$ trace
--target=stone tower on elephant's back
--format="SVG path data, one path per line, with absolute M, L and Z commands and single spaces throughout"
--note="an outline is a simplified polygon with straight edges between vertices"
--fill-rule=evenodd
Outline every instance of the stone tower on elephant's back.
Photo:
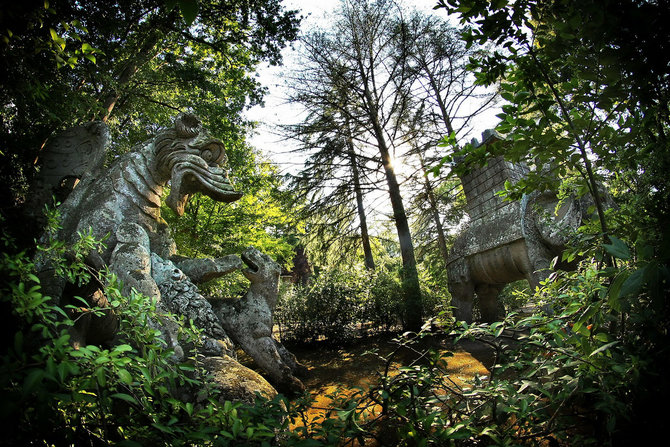
M 504 207 L 511 206 L 513 202 L 505 202 L 496 192 L 505 189 L 505 181 L 516 182 L 527 174 L 528 169 L 525 165 L 512 163 L 504 160 L 502 156 L 490 159 L 486 165 L 474 169 L 460 177 L 466 198 L 466 210 L 471 220 L 479 219 L 487 214 L 494 213 Z M 501 140 L 501 135 L 488 131 L 483 133 L 483 144 L 490 144 Z

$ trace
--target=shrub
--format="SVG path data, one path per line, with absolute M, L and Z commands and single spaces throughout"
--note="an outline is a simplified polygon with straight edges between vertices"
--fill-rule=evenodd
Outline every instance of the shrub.
M 366 307 L 367 311 L 364 318 L 371 323 L 373 327 L 380 328 L 385 331 L 389 331 L 399 324 L 404 309 L 403 304 L 403 295 L 402 286 L 398 277 L 385 270 L 383 270 L 375 274 L 369 273 L 371 278 L 368 302 Z
M 313 342 L 323 338 L 335 343 L 345 342 L 353 338 L 362 314 L 365 290 L 361 276 L 354 273 L 331 270 L 322 273 L 306 286 L 296 286 L 281 294 L 275 317 L 282 331 L 282 338 L 286 341 L 294 341 Z
M 14 254 L 3 253 L 0 262 L 0 289 L 2 304 L 7 312 L 4 316 L 12 324 L 3 328 L 10 333 L 8 346 L 1 354 L 0 372 L 1 416 L 5 426 L 12 427 L 0 442 L 9 445 L 107 445 L 114 442 L 120 445 L 268 445 L 286 425 L 282 397 L 250 407 L 230 402 L 219 402 L 219 395 L 195 361 L 196 351 L 186 364 L 174 364 L 170 359 L 172 353 L 148 322 L 157 317 L 153 301 L 139 294 L 121 295 L 113 277 L 103 272 L 97 279 L 106 285 L 105 292 L 113 310 L 121 320 L 118 340 L 109 347 L 89 345 L 74 350 L 68 330 L 73 324 L 64 309 L 54 304 L 50 297 L 43 295 L 32 262 L 23 252 Z M 72 281 L 86 281 L 93 272 L 88 272 L 82 262 L 85 253 L 78 249 L 95 247 L 97 243 L 84 236 L 69 263 L 64 261 L 64 248 L 60 243 L 41 248 L 60 261 L 59 267 Z M 199 339 L 197 329 L 184 325 L 181 336 L 196 346 Z M 176 390 L 186 390 L 194 399 L 178 400 Z M 96 313 L 102 309 L 90 308 L 82 311 Z
M 329 270 L 322 272 L 307 286 L 283 286 L 275 315 L 276 321 L 280 328 L 283 340 L 290 342 L 313 342 L 323 338 L 335 343 L 345 343 L 350 342 L 363 331 L 376 330 L 389 331 L 396 328 L 402 321 L 404 309 L 401 283 L 396 274 L 386 270 L 372 272 L 362 269 L 354 269 L 350 271 Z
M 535 298 L 552 306 L 553 312 L 524 318 L 511 313 L 505 321 L 471 326 L 463 323 L 448 325 L 440 334 L 459 339 L 475 339 L 492 347 L 495 359 L 490 375 L 476 378 L 464 387 L 451 380 L 446 369 L 450 356 L 428 349 L 422 350 L 417 343 L 428 331 L 417 334 L 407 333 L 397 340 L 398 350 L 383 358 L 385 366 L 376 385 L 337 402 L 337 409 L 324 409 L 328 423 L 311 427 L 310 436 L 324 437 L 336 430 L 342 443 L 372 439 L 383 445 L 444 445 L 463 446 L 498 445 L 624 446 L 662 438 L 664 414 L 652 402 L 664 402 L 670 394 L 667 380 L 669 307 L 667 299 L 670 281 L 667 258 L 654 256 L 653 251 L 640 244 L 635 255 L 620 240 L 611 237 L 612 244 L 605 244 L 605 253 L 618 258 L 618 267 L 604 267 L 596 260 L 604 257 L 603 251 L 595 252 L 596 262 L 583 264 L 577 272 L 554 274 Z M 417 351 L 417 362 L 394 369 L 395 357 L 402 347 Z

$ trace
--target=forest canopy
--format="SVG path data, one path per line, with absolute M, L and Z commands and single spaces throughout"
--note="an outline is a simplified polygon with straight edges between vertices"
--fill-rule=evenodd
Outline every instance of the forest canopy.
M 39 152 L 49 137 L 74 125 L 100 119 L 109 126 L 112 137 L 111 158 L 125 152 L 171 122 L 179 111 L 189 111 L 201 117 L 205 127 L 225 142 L 229 165 L 239 189 L 249 190 L 248 202 L 264 204 L 256 209 L 268 209 L 267 225 L 280 227 L 284 224 L 278 176 L 261 153 L 245 142 L 246 135 L 255 125 L 245 119 L 243 112 L 252 105 L 261 103 L 265 89 L 252 74 L 262 60 L 275 65 L 281 61 L 281 49 L 297 37 L 299 18 L 296 11 L 288 11 L 277 0 L 241 1 L 173 1 L 129 0 L 114 2 L 27 1 L 4 6 L 0 16 L 3 39 L 0 49 L 2 60 L 2 118 L 0 133 L 3 186 L 1 207 L 6 225 L 20 225 L 17 211 L 25 201 L 28 188 L 39 160 Z M 209 222 L 208 228 L 213 234 L 224 235 L 236 241 L 225 249 L 239 250 L 249 244 L 266 245 L 274 255 L 288 257 L 288 247 L 266 235 L 265 228 L 244 241 L 232 234 L 237 231 L 229 218 L 219 214 L 218 220 Z M 33 239 L 37 234 L 20 231 L 11 233 Z

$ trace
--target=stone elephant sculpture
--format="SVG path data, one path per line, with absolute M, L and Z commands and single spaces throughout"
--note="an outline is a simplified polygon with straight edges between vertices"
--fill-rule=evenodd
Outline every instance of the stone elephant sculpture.
M 447 265 L 448 286 L 452 299 L 453 314 L 457 320 L 471 322 L 475 294 L 478 298 L 482 321 L 488 322 L 497 321 L 501 316 L 501 311 L 497 298 L 504 286 L 510 282 L 526 279 L 534 290 L 550 273 L 551 261 L 562 253 L 572 233 L 588 218 L 589 198 L 569 198 L 559 203 L 556 193 L 551 191 L 537 192 L 525 196 L 519 202 L 506 202 L 494 193 L 504 189 L 505 181 L 516 182 L 529 172 L 524 164 L 506 162 L 502 157 L 494 157 L 484 166 L 472 170 L 461 177 L 467 203 L 465 207 L 471 219 L 464 230 L 458 235 L 448 256 Z M 483 144 L 488 144 L 501 136 L 485 132 Z M 558 267 L 566 269 L 572 266 L 559 263 Z
M 550 274 L 551 261 L 563 252 L 570 230 L 575 230 L 582 222 L 583 203 L 578 200 L 570 199 L 561 207 L 563 211 L 552 219 L 540 212 L 546 206 L 556 205 L 558 200 L 552 192 L 526 197 L 521 203 L 510 204 L 489 219 L 482 219 L 472 223 L 458 236 L 450 253 L 447 270 L 449 290 L 451 294 L 454 315 L 457 320 L 472 321 L 473 296 L 477 295 L 482 320 L 486 322 L 495 321 L 501 317 L 501 311 L 497 298 L 506 284 L 519 280 L 527 280 L 533 290 Z M 561 265 L 565 269 L 571 266 Z

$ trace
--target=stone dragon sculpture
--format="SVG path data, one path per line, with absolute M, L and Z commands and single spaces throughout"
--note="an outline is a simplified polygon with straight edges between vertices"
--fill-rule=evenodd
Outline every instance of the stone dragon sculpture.
M 263 370 L 267 371 L 274 383 L 292 392 L 303 392 L 305 387 L 294 375 L 304 375 L 306 370 L 284 346 L 272 337 L 274 309 L 278 299 L 278 286 L 281 269 L 271 258 L 255 249 L 249 248 L 241 256 L 248 268 L 241 271 L 251 284 L 249 290 L 242 298 L 222 301 L 215 306 L 215 313 L 219 315 L 224 327 L 234 340 Z
M 271 338 L 273 304 L 269 306 L 262 301 L 275 303 L 278 290 L 278 278 L 270 274 L 259 275 L 252 272 L 280 271 L 276 263 L 253 248 L 248 250 L 242 258 L 233 254 L 221 258 L 193 259 L 177 256 L 175 243 L 160 213 L 161 201 L 166 187 L 170 189 L 165 203 L 180 217 L 191 194 L 203 193 L 220 202 L 233 202 L 243 195 L 234 189 L 225 171 L 226 153 L 222 142 L 210 136 L 202 127 L 200 120 L 192 114 L 184 113 L 176 118 L 174 125 L 115 160 L 107 170 L 97 169 L 83 175 L 81 180 L 60 207 L 62 225 L 55 238 L 73 245 L 83 232 L 99 240 L 105 239 L 104 248 L 88 256 L 87 263 L 97 270 L 105 266 L 121 280 L 124 294 L 134 290 L 156 300 L 158 308 L 186 316 L 204 331 L 203 350 L 207 355 L 236 357 L 229 335 L 239 343 L 278 385 L 291 384 L 291 390 L 302 390 L 302 384 L 291 375 L 297 370 L 295 362 L 283 363 L 291 356 L 277 357 L 277 349 L 286 349 L 277 342 L 274 352 L 255 347 L 254 342 L 267 347 Z M 250 268 L 245 273 L 251 282 L 250 294 L 256 297 L 249 306 L 262 305 L 257 310 L 243 309 L 245 319 L 236 314 L 234 324 L 225 320 L 227 313 L 216 314 L 207 299 L 200 294 L 196 284 L 208 281 L 244 267 L 245 262 Z M 112 312 L 108 312 L 101 318 L 80 318 L 73 331 L 72 341 L 75 345 L 112 339 L 116 330 L 116 320 Z M 42 268 L 40 276 L 48 294 L 62 301 L 68 298 L 66 279 L 55 276 L 48 262 L 37 262 Z M 183 358 L 184 350 L 177 340 L 177 322 L 164 320 L 153 323 L 160 329 L 167 344 L 173 349 L 177 361 Z M 99 290 L 88 290 L 88 298 L 103 306 L 107 303 Z M 269 330 L 258 336 L 260 326 Z M 255 334 L 249 338 L 247 332 Z

